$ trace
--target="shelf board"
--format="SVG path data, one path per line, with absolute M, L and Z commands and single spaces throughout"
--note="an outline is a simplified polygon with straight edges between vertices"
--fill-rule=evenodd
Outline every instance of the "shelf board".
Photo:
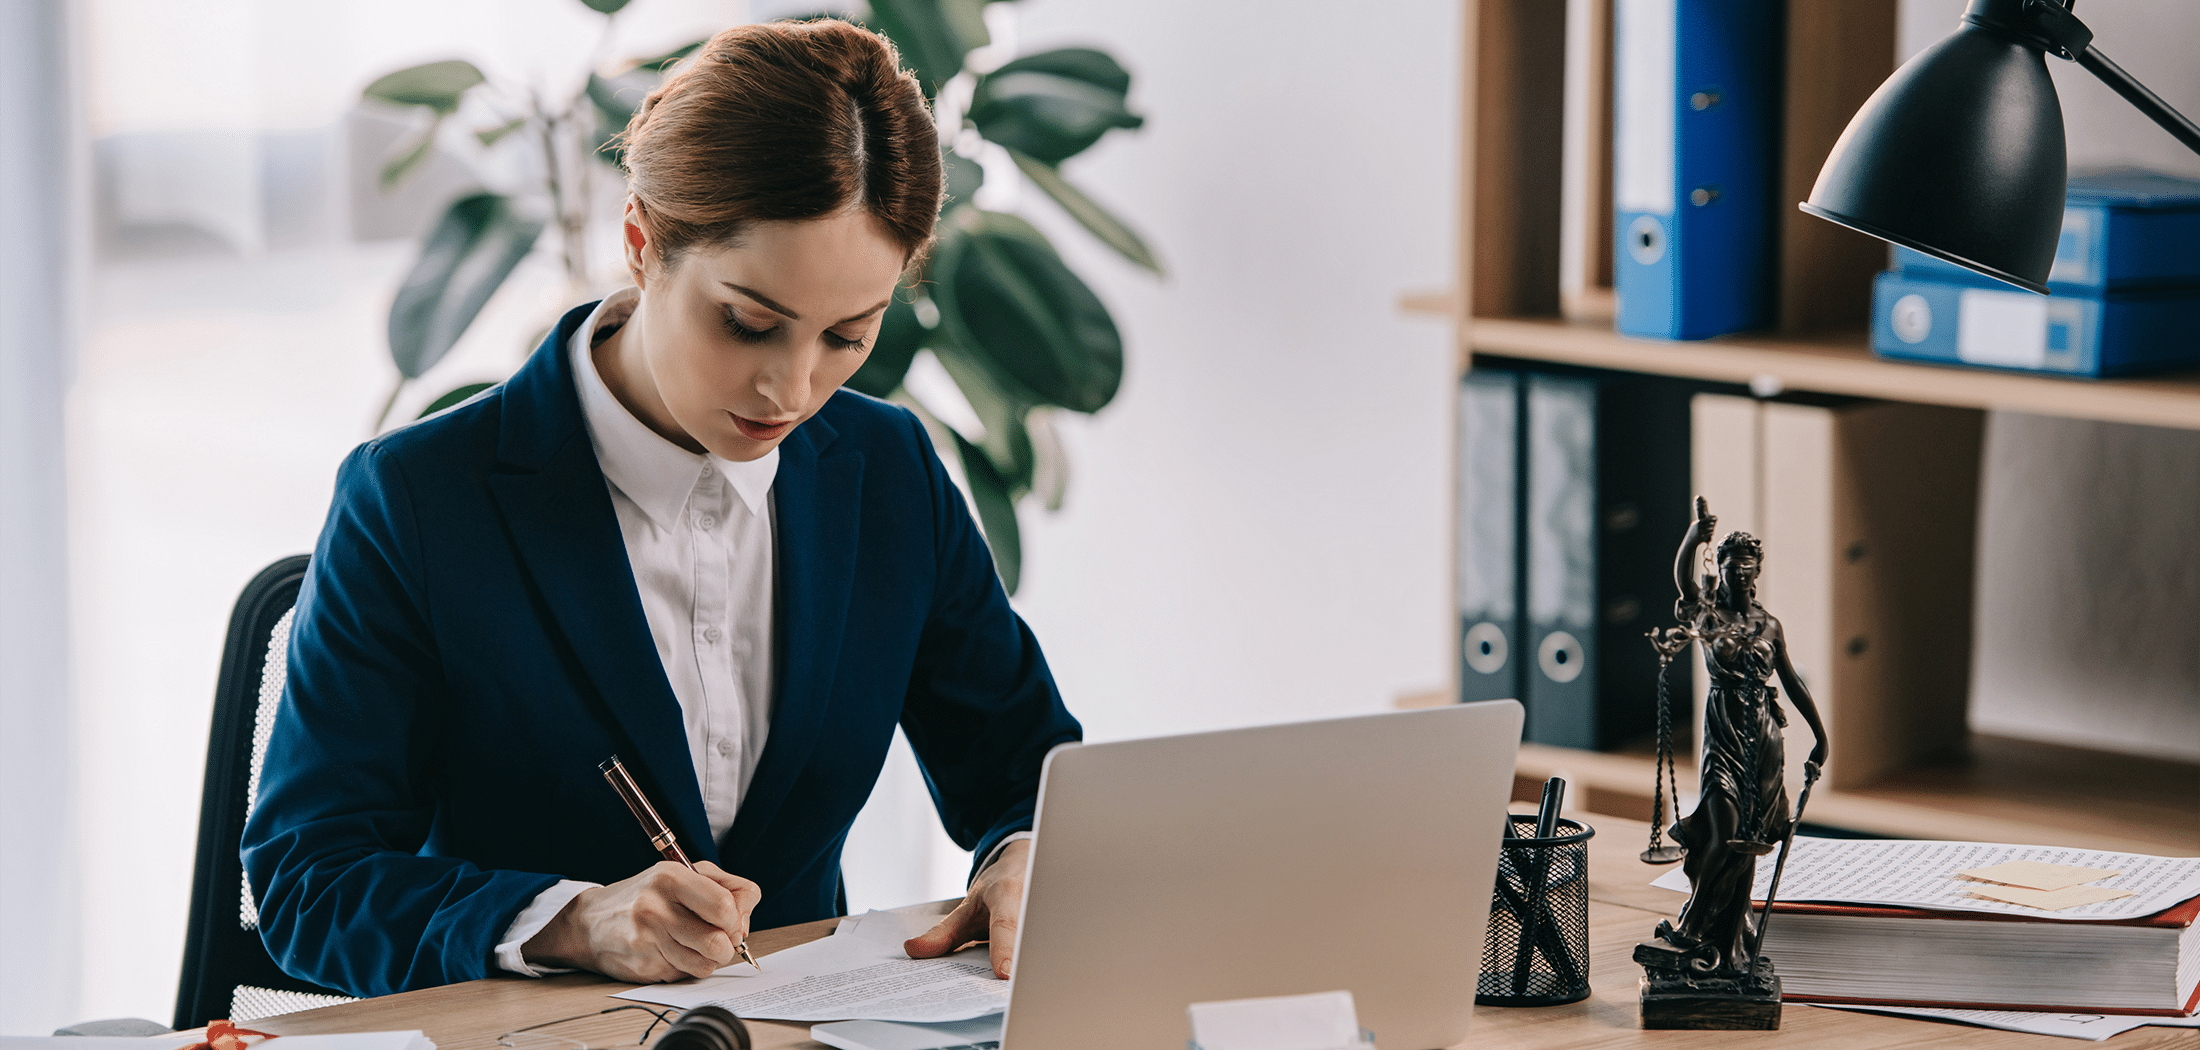
M 1698 341 L 1670 341 L 1623 336 L 1604 324 L 1541 317 L 1477 318 L 1465 328 L 1463 352 L 1745 384 L 1767 381 L 1783 389 L 2187 429 L 2200 429 L 2200 373 L 2188 372 L 2148 378 L 2103 380 L 2051 377 L 1896 362 L 1874 357 L 1862 330 L 1802 336 L 1751 333 Z
M 1819 785 L 1804 816 L 1808 822 L 1884 836 L 2041 844 L 2175 856 L 2200 855 L 2200 823 L 2193 819 L 2192 800 L 2200 795 L 2200 765 L 1977 735 L 1963 752 L 1892 776 L 1867 788 L 1836 792 Z M 1537 782 L 1555 774 L 1567 777 L 1587 809 L 1640 820 L 1647 815 L 1655 762 L 1649 754 L 1593 752 L 1523 743 L 1516 768 L 1516 779 Z M 1679 770 L 1682 792 L 1693 792 L 1693 758 L 1683 755 Z

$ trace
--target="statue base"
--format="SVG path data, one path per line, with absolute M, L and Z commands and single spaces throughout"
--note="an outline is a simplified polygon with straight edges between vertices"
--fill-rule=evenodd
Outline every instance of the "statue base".
M 1668 942 L 1651 942 L 1638 945 L 1633 958 L 1646 969 L 1639 986 L 1641 1028 L 1648 1029 L 1739 1030 L 1778 1030 L 1781 1022 L 1781 983 L 1769 958 L 1756 957 L 1747 973 L 1731 970 L 1696 973 L 1683 963 L 1675 966 L 1677 953 Z

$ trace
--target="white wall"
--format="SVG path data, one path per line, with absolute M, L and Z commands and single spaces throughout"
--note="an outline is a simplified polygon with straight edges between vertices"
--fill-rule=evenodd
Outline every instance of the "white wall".
M 2200 474 L 2200 433 L 1996 413 L 1989 420 L 1983 482 L 1971 723 L 1977 731 L 2185 759 L 2200 759 Z M 2076 12 L 2095 31 L 2096 46 L 2186 116 L 2200 115 L 2200 67 L 2191 57 L 2200 40 L 2200 6 L 2181 0 L 2087 0 Z M 2070 161 L 2074 167 L 2132 164 L 2200 178 L 2200 159 L 2075 64 L 2049 58 L 2064 113 Z M 1963 0 L 1904 0 L 1900 52 L 1905 57 L 1942 38 L 1960 19 Z
M 63 392 L 77 333 L 73 307 L 80 281 L 78 198 L 71 190 L 79 148 L 73 118 L 79 65 L 69 25 L 69 6 L 59 0 L 10 0 L 0 4 L 0 167 L 0 332 L 0 1033 L 47 1031 L 68 1021 L 76 986 L 77 937 L 72 922 L 79 825 L 70 807 L 74 793 L 66 619 L 69 597 L 64 555 Z
M 1065 428 L 1074 463 L 1068 507 L 1060 515 L 1026 514 L 1025 592 L 1019 597 L 1091 739 L 1104 739 L 1382 710 L 1399 693 L 1447 681 L 1448 413 L 1454 363 L 1448 325 L 1403 318 L 1393 306 L 1401 290 L 1447 286 L 1453 269 L 1460 3 L 1414 0 L 1370 7 L 1346 2 L 1184 3 L 1167 0 L 1035 0 L 1022 6 L 1025 49 L 1098 42 L 1134 71 L 1133 102 L 1149 119 L 1142 132 L 1113 135 L 1067 171 L 1149 236 L 1171 273 L 1157 281 L 1117 260 L 1041 200 L 1024 205 L 1113 308 L 1129 345 L 1124 392 L 1106 411 Z

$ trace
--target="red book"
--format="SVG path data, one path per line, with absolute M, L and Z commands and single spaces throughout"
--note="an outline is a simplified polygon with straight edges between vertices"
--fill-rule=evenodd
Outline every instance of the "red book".
M 2093 1013 L 2186 1015 L 2200 1005 L 2200 896 L 2149 916 L 2123 920 L 2085 921 L 1992 913 L 1784 901 L 1774 904 L 1762 951 L 1774 961 L 1786 999 L 1805 1002 Z

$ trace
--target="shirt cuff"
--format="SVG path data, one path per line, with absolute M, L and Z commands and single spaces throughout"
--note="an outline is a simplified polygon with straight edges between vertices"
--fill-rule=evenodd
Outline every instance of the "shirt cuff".
M 982 864 L 978 865 L 970 883 L 975 884 L 977 874 L 981 874 L 995 862 L 1011 843 L 1035 839 L 1034 832 L 1027 830 L 1012 833 L 999 841 L 988 854 Z
M 540 893 L 515 918 L 494 950 L 495 959 L 500 969 L 529 977 L 538 977 L 574 971 L 570 969 L 530 965 L 522 955 L 523 945 L 546 926 L 578 893 L 601 884 L 569 880 L 562 880 Z

